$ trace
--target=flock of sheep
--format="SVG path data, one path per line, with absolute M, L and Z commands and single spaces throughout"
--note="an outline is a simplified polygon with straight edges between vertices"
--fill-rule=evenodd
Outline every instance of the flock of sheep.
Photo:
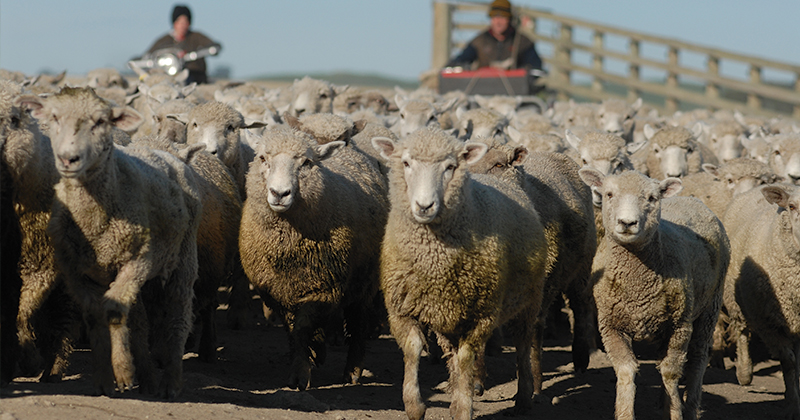
M 723 111 L 700 110 L 665 116 L 637 101 L 606 100 L 600 103 L 544 102 L 535 98 L 435 93 L 426 89 L 393 92 L 345 86 L 305 77 L 284 88 L 268 89 L 249 82 L 183 86 L 181 76 L 152 75 L 131 85 L 113 69 L 98 69 L 67 87 L 62 77 L 31 77 L 0 69 L 0 142 L 2 181 L 2 305 L 0 378 L 5 384 L 20 374 L 58 382 L 65 372 L 72 347 L 84 329 L 92 349 L 95 392 L 108 395 L 134 388 L 174 399 L 182 389 L 182 357 L 187 347 L 197 345 L 201 361 L 215 361 L 217 292 L 221 286 L 231 286 L 228 323 L 239 326 L 253 290 L 284 321 L 292 354 L 290 387 L 309 389 L 313 367 L 326 359 L 326 339 L 347 336 L 349 345 L 342 381 L 359 382 L 368 338 L 387 323 L 405 358 L 402 398 L 409 419 L 423 419 L 426 410 L 417 379 L 423 352 L 447 359 L 452 418 L 472 419 L 473 396 L 482 394 L 486 356 L 504 335 L 516 348 L 518 387 L 514 412 L 527 413 L 542 394 L 542 340 L 549 315 L 565 301 L 571 311 L 574 368 L 586 371 L 590 353 L 602 346 L 617 375 L 616 418 L 633 419 L 637 361 L 632 345 L 638 341 L 656 342 L 666 415 L 673 419 L 699 417 L 705 367 L 724 366 L 723 357 L 735 359 L 738 381 L 748 385 L 752 378 L 751 341 L 760 340 L 782 364 L 787 418 L 800 419 L 800 125 L 787 118 L 759 118 Z

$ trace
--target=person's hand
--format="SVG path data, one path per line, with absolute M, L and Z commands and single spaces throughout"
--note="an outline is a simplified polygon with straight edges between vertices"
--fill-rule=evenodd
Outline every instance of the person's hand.
M 182 59 L 186 53 L 186 52 L 182 50 L 178 52 L 178 57 Z

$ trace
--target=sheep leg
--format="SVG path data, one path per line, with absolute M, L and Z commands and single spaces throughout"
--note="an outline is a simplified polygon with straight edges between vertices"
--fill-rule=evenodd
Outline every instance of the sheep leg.
M 530 338 L 533 342 L 529 364 L 531 365 L 531 369 L 533 381 L 533 387 L 532 394 L 538 396 L 542 394 L 543 386 L 543 377 L 541 361 L 542 361 L 545 324 L 545 320 L 543 316 L 538 316 L 533 326 Z M 520 365 L 518 360 L 518 369 L 522 371 L 522 365 Z M 519 347 L 523 343 L 515 343 L 515 346 Z M 517 334 L 518 336 L 524 334 Z
M 286 323 L 288 327 L 290 345 L 292 356 L 292 361 L 291 372 L 289 380 L 289 387 L 303 391 L 309 388 L 310 384 L 312 365 L 312 357 L 311 348 L 316 329 L 312 319 L 312 314 L 319 311 L 315 311 L 310 304 L 305 304 L 296 312 L 286 314 Z M 325 345 L 323 341 L 322 346 Z
M 722 311 L 718 318 L 713 335 L 713 342 L 710 357 L 710 366 L 716 368 L 725 369 L 724 356 L 725 358 L 725 339 L 726 321 L 727 317 Z
M 573 363 L 575 371 L 580 373 L 585 372 L 588 368 L 590 358 L 590 354 L 595 347 L 595 336 L 597 328 L 596 323 L 596 315 L 594 309 L 594 297 L 586 279 L 590 278 L 590 270 L 588 270 L 584 277 L 579 277 L 574 280 L 567 291 L 568 303 L 573 313 L 573 332 L 572 351 Z
M 217 304 L 216 299 L 212 299 L 208 302 L 205 302 L 199 312 L 199 317 L 201 321 L 201 330 L 199 347 L 198 351 L 199 359 L 204 362 L 208 363 L 212 363 L 216 362 L 216 351 L 217 335 L 216 330 L 215 315 Z
M 616 385 L 615 418 L 618 420 L 634 420 L 634 403 L 636 388 L 635 381 L 635 377 L 638 370 L 638 362 L 632 350 L 632 342 L 630 337 L 620 332 L 601 327 L 601 333 L 603 344 L 614 368 L 617 379 Z
M 90 343 L 92 349 L 94 394 L 112 396 L 115 389 L 114 382 L 114 375 L 111 365 L 111 341 L 110 332 L 105 314 L 99 308 L 99 304 L 91 308 L 87 308 L 85 315 L 85 322 L 87 326 Z
M 716 306 L 695 320 L 692 336 L 689 343 L 686 364 L 684 368 L 685 385 L 685 402 L 682 416 L 686 419 L 696 419 L 699 415 L 702 393 L 702 384 L 705 371 L 708 365 L 709 353 L 718 324 L 714 322 L 719 312 L 718 306 Z
M 693 326 L 690 324 L 680 326 L 675 330 L 669 340 L 668 346 L 665 358 L 660 361 L 657 367 L 661 375 L 666 399 L 665 409 L 669 409 L 669 415 L 672 420 L 680 420 L 683 418 L 682 401 L 679 391 L 679 382 L 682 376 L 683 372 L 690 340 L 693 333 Z M 704 338 L 709 339 L 711 331 L 707 331 Z M 704 358 L 704 369 L 707 358 Z M 710 345 L 708 340 L 704 346 Z M 707 353 L 708 349 L 700 350 Z M 702 383 L 702 376 L 700 380 Z
M 794 342 L 781 340 L 776 343 L 775 337 L 765 337 L 764 341 L 770 349 L 778 349 L 777 355 L 780 362 L 784 380 L 785 387 L 786 415 L 786 419 L 796 420 L 800 419 L 800 396 L 798 388 L 800 380 L 798 366 L 800 362 L 800 341 Z M 764 337 L 770 334 L 763 334 Z
M 351 335 L 343 379 L 344 383 L 357 384 L 361 377 L 363 369 L 363 362 L 366 351 L 366 326 L 368 318 L 368 314 L 365 306 L 360 304 L 353 304 L 344 309 L 344 314 L 348 332 Z
M 180 263 L 165 282 L 165 316 L 163 329 L 166 333 L 167 338 L 166 343 L 167 358 L 161 383 L 159 387 L 159 394 L 164 398 L 172 400 L 178 396 L 183 386 L 182 373 L 182 362 L 186 340 L 191 329 L 193 312 L 192 303 L 194 292 L 193 287 L 198 275 L 197 267 L 196 240 L 195 236 L 189 235 L 182 241 L 179 259 Z
M 390 331 L 403 352 L 404 360 L 403 400 L 406 414 L 410 420 L 420 420 L 425 416 L 426 407 L 422 400 L 419 385 L 418 377 L 419 363 L 421 355 L 426 343 L 426 339 L 418 322 L 408 317 L 389 315 Z
M 737 346 L 736 373 L 739 384 L 744 386 L 751 385 L 753 373 L 753 368 L 749 350 L 750 336 L 750 331 L 746 329 L 739 332 L 737 336 Z
M 16 319 L 20 349 L 19 365 L 23 376 L 35 376 L 39 371 L 43 362 L 37 349 L 34 321 L 43 306 L 47 305 L 47 301 L 56 282 L 55 272 L 49 271 L 42 272 L 21 273 L 22 279 L 22 285 L 19 298 L 19 311 Z
M 453 419 L 458 420 L 470 420 L 472 416 L 474 368 L 476 357 L 476 347 L 468 338 L 460 340 L 458 347 L 452 358 L 451 369 L 451 377 L 452 401 L 450 407 L 450 414 Z
M 144 306 L 140 299 L 131 309 L 128 320 L 131 332 L 131 350 L 135 367 L 136 377 L 139 384 L 139 392 L 142 394 L 153 394 L 155 391 L 155 373 L 153 361 L 148 348 L 148 321 Z
M 538 369 L 538 374 L 542 375 L 540 366 L 542 339 L 544 332 L 544 319 L 539 318 L 530 308 L 524 310 L 513 322 L 514 335 L 513 339 L 516 351 L 516 357 L 518 380 L 518 389 L 515 398 L 514 414 L 524 414 L 532 409 L 532 398 L 540 399 L 544 398 L 541 392 L 541 376 L 539 376 L 539 391 L 536 393 L 536 369 Z M 535 353 L 537 345 L 539 350 L 538 360 L 534 360 L 538 357 L 532 353 L 531 348 Z

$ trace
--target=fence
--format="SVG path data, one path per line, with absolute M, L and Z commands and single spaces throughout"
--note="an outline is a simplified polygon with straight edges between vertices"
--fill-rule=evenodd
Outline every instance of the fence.
M 763 116 L 789 115 L 800 119 L 800 66 L 696 45 L 686 42 L 639 33 L 589 22 L 534 9 L 515 7 L 514 14 L 520 21 L 519 30 L 534 41 L 548 71 L 544 83 L 562 99 L 570 97 L 597 100 L 614 97 L 632 101 L 639 97 L 664 112 L 700 107 L 714 109 L 730 109 Z M 432 67 L 441 68 L 457 50 L 461 49 L 469 38 L 487 26 L 488 3 L 449 1 L 433 1 L 434 21 Z M 743 78 L 720 70 L 724 68 L 742 70 Z M 779 81 L 765 80 L 764 74 L 776 75 Z M 461 41 L 454 39 L 454 34 L 471 36 Z

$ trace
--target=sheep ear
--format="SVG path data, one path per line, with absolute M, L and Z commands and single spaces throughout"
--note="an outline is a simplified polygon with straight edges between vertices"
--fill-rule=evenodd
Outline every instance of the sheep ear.
M 127 106 L 122 107 L 116 107 L 112 108 L 112 121 L 116 127 L 124 131 L 135 131 L 144 121 L 144 119 L 140 113 L 131 107 Z
M 125 105 L 131 105 L 135 99 L 141 96 L 143 94 L 140 92 L 136 92 L 132 94 L 130 94 L 125 96 Z
M 201 151 L 204 151 L 206 147 L 205 143 L 197 143 L 179 150 L 178 153 L 178 158 L 185 163 L 189 163 L 189 162 L 195 154 Z
M 302 123 L 298 120 L 300 119 L 296 117 L 287 112 L 285 112 L 282 117 L 284 122 L 285 123 L 291 127 L 298 130 L 302 130 Z
M 667 178 L 660 182 L 659 187 L 660 192 L 662 198 L 666 198 L 674 196 L 678 194 L 683 188 L 682 181 L 678 178 L 671 177 Z
M 214 92 L 214 100 L 218 102 L 224 102 L 225 94 L 219 89 Z
M 528 149 L 524 146 L 521 145 L 514 148 L 512 161 L 511 162 L 512 166 L 517 166 L 522 165 L 527 158 L 529 154 Z
M 168 114 L 167 113 L 166 118 L 174 120 L 182 123 L 185 125 L 189 124 L 188 123 L 188 113 L 182 113 L 178 114 Z
M 605 176 L 599 171 L 593 168 L 589 167 L 582 167 L 578 172 L 579 176 L 587 186 L 597 188 L 599 189 L 602 188 Z
M 630 143 L 625 146 L 626 150 L 629 155 L 631 155 L 635 153 L 645 147 L 649 142 L 649 140 L 647 140 L 637 143 Z
M 702 170 L 707 173 L 717 178 L 718 179 L 722 179 L 720 172 L 718 167 L 710 163 L 703 163 L 701 166 Z
M 352 135 L 354 136 L 359 133 L 365 128 L 368 123 L 368 121 L 364 119 L 360 119 L 362 120 L 355 121 L 354 124 L 353 131 Z
M 44 103 L 41 98 L 35 95 L 20 95 L 14 102 L 15 106 L 26 109 L 31 111 L 32 116 L 38 119 L 43 119 L 45 116 L 44 107 Z
M 631 106 L 634 111 L 638 112 L 641 108 L 643 104 L 643 101 L 641 97 L 639 97 Z
M 254 120 L 248 118 L 246 119 L 245 120 L 245 124 L 241 128 L 245 129 L 258 128 L 266 127 L 268 124 L 265 122 Z
M 398 108 L 400 109 L 404 108 L 407 103 L 408 100 L 406 96 L 402 94 L 398 93 L 394 96 L 394 100 Z
M 458 98 L 453 98 L 448 101 L 444 103 L 435 103 L 434 106 L 440 114 L 448 111 L 452 109 L 454 107 L 458 100 Z
M 463 156 L 467 165 L 470 165 L 477 162 L 485 155 L 488 150 L 488 146 L 486 144 L 478 142 L 468 142 L 464 144 L 464 149 L 461 153 L 461 156 Z
M 761 192 L 765 198 L 769 203 L 776 204 L 781 207 L 787 208 L 790 196 L 788 192 L 783 188 L 779 186 L 774 185 L 770 185 L 763 188 Z
M 181 84 L 186 80 L 188 79 L 189 75 L 189 70 L 185 68 L 185 69 L 173 76 L 173 80 L 178 83 Z
M 473 100 L 482 108 L 488 108 L 489 103 L 488 99 L 481 95 L 477 94 L 476 94 L 474 95 L 473 96 Z
M 643 129 L 643 133 L 644 133 L 646 139 L 649 140 L 655 135 L 656 130 L 648 124 L 646 124 Z
M 346 145 L 345 141 L 333 141 L 316 147 L 316 151 L 318 160 L 323 160 L 329 158 L 334 155 L 337 150 Z
M 396 145 L 394 141 L 387 137 L 374 137 L 371 141 L 374 149 L 379 152 L 382 157 L 389 160 L 394 153 L 396 149 Z
M 504 130 L 505 133 L 510 137 L 513 142 L 517 143 L 521 143 L 523 138 L 523 134 L 517 129 L 511 125 L 507 125 Z
M 581 144 L 581 139 L 572 132 L 571 130 L 567 129 L 565 132 L 566 139 L 571 146 L 576 150 L 579 150 L 580 142 Z
M 464 108 L 460 107 L 458 107 L 455 111 L 456 118 L 459 122 L 460 121 L 463 119 L 463 116 L 466 111 Z
M 194 82 L 190 84 L 181 88 L 181 92 L 184 97 L 188 96 L 195 91 L 197 87 L 197 84 L 198 83 Z

